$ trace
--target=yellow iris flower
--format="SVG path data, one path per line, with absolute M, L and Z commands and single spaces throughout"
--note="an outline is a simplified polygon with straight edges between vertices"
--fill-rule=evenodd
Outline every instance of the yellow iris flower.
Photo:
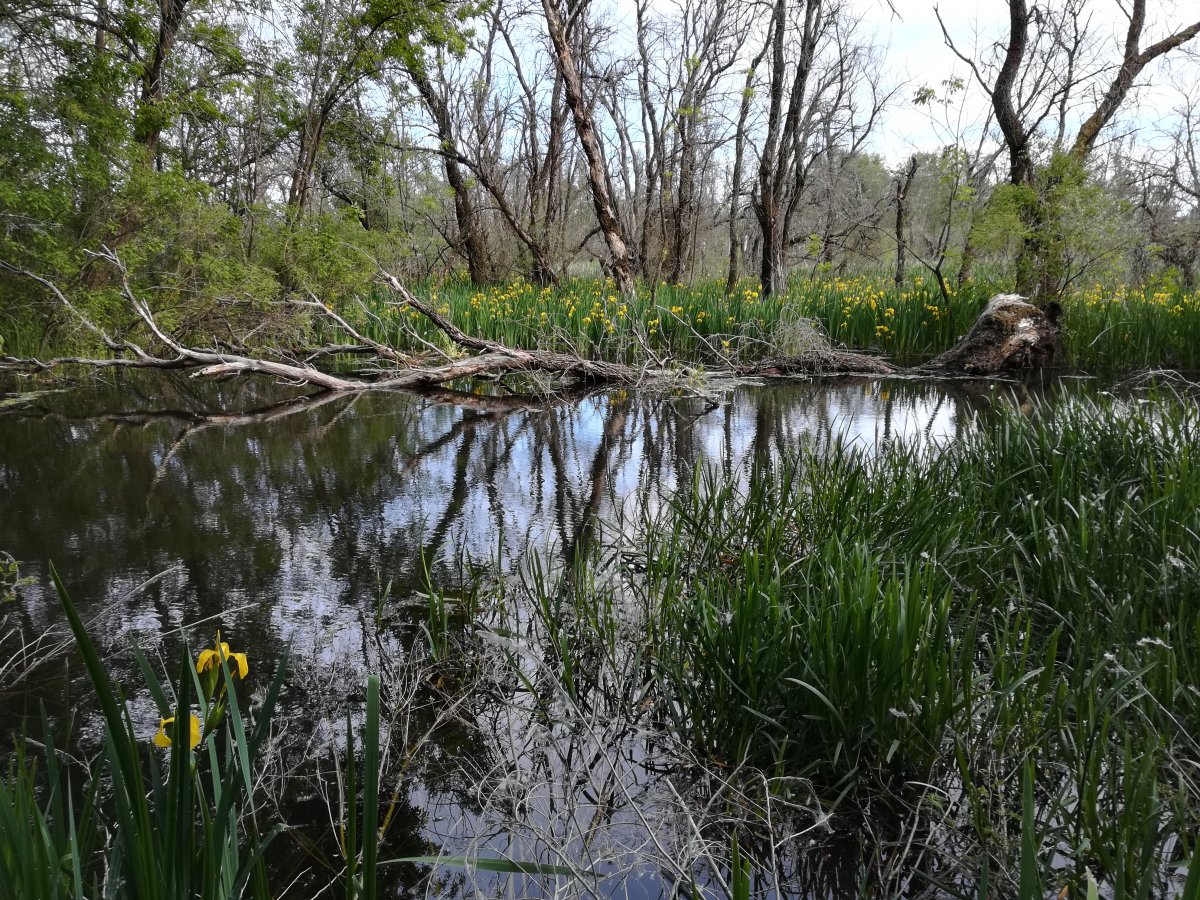
M 210 669 L 216 669 L 222 661 L 231 661 L 231 671 L 235 673 L 239 678 L 245 679 L 249 671 L 247 655 L 243 653 L 234 653 L 230 652 L 229 644 L 220 640 L 220 632 L 218 631 L 213 648 L 202 650 L 198 657 L 196 667 L 198 672 L 202 673 Z M 232 668 L 232 664 L 236 664 L 236 669 Z
M 171 746 L 172 739 L 166 732 L 166 726 L 175 723 L 175 716 L 160 719 L 160 727 L 152 739 L 154 744 L 162 749 Z M 197 715 L 190 714 L 190 726 L 189 743 L 191 749 L 195 749 L 201 741 L 201 724 Z

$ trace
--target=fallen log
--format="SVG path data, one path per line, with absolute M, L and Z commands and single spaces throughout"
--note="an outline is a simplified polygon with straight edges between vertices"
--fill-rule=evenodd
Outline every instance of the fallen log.
M 433 324 L 457 348 L 454 355 L 414 334 L 429 352 L 422 360 L 362 335 L 347 320 L 314 297 L 292 303 L 323 315 L 356 343 L 325 347 L 300 359 L 274 359 L 185 345 L 156 320 L 148 304 L 133 292 L 125 265 L 109 248 L 89 255 L 111 266 L 117 274 L 123 298 L 157 342 L 169 351 L 169 355 L 156 355 L 129 340 L 116 340 L 77 309 L 51 280 L 0 262 L 0 266 L 41 284 L 115 355 L 109 359 L 66 357 L 50 360 L 0 359 L 0 370 L 37 371 L 68 365 L 189 370 L 196 376 L 265 375 L 331 392 L 374 390 L 428 389 L 471 378 L 498 378 L 511 373 L 542 373 L 574 383 L 629 386 L 651 382 L 680 383 L 692 380 L 698 371 L 691 367 L 672 367 L 646 347 L 647 364 L 640 367 L 588 359 L 568 353 L 517 348 L 466 333 L 431 306 L 412 294 L 396 277 L 381 269 L 381 279 L 394 294 L 396 307 L 410 309 Z M 950 350 L 908 373 L 933 376 L 963 375 L 988 376 L 1049 365 L 1062 354 L 1055 309 L 1044 311 L 1013 294 L 993 297 L 968 334 Z M 855 374 L 877 376 L 900 374 L 906 371 L 873 355 L 824 347 L 798 354 L 715 370 L 702 370 L 702 374 L 767 377 Z M 338 350 L 371 354 L 391 367 L 370 379 L 333 374 L 313 366 L 313 360 Z M 430 356 L 438 357 L 436 364 L 426 364 Z
M 315 309 L 358 342 L 354 348 L 369 347 L 377 357 L 399 366 L 389 375 L 371 380 L 348 378 L 326 372 L 311 364 L 312 357 L 301 361 L 282 361 L 224 351 L 195 348 L 182 343 L 156 320 L 147 303 L 133 292 L 124 263 L 109 248 L 89 255 L 114 267 L 124 299 L 155 339 L 172 353 L 170 357 L 156 356 L 130 340 L 117 341 L 74 306 L 56 284 L 34 273 L 0 263 L 6 269 L 25 276 L 44 286 L 81 326 L 94 333 L 109 350 L 122 355 L 114 359 L 61 358 L 47 361 L 10 359 L 0 360 L 0 368 L 11 370 L 47 370 L 69 364 L 108 367 L 191 369 L 195 377 L 262 374 L 331 391 L 387 390 L 432 387 L 467 378 L 536 371 L 589 383 L 634 384 L 655 376 L 676 377 L 678 373 L 636 368 L 616 363 L 588 360 L 571 354 L 515 348 L 469 335 L 409 292 L 394 276 L 383 271 L 382 278 L 398 297 L 397 307 L 410 307 L 429 320 L 463 351 L 475 351 L 475 355 L 457 358 L 429 345 L 445 361 L 437 365 L 416 365 L 412 358 L 362 335 L 330 307 L 316 300 L 294 301 L 293 305 Z

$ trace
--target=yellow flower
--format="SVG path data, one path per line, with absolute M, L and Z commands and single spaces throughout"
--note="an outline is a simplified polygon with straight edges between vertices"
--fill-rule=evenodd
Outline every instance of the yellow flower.
M 171 746 L 172 739 L 166 732 L 166 726 L 175 723 L 175 716 L 160 719 L 160 725 L 158 730 L 152 738 L 154 744 L 162 749 Z M 201 737 L 200 730 L 200 721 L 198 716 L 190 714 L 190 726 L 189 743 L 191 749 L 195 749 L 200 742 Z
M 236 675 L 244 680 L 248 673 L 248 662 L 246 653 L 230 653 L 229 644 L 220 640 L 220 634 L 218 630 L 214 648 L 202 651 L 198 657 L 196 667 L 198 672 L 202 673 L 210 669 L 215 669 L 224 661 L 231 661 L 236 664 Z

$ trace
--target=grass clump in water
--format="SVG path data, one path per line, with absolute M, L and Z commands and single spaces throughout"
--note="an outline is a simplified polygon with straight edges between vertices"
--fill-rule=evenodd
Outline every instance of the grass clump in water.
M 1200 475 L 1196 453 L 1200 414 L 1189 400 L 1159 396 L 1149 403 L 1103 398 L 1036 410 L 1029 421 L 1014 411 L 937 450 L 892 445 L 877 452 L 846 440 L 820 450 L 804 448 L 775 468 L 756 468 L 746 479 L 701 475 L 645 533 L 645 596 L 662 720 L 709 764 L 807 778 L 847 822 L 865 823 L 882 806 L 908 822 L 939 820 L 920 866 L 1019 893 L 1018 875 L 1084 892 L 1089 870 L 1118 897 L 1164 896 L 1179 889 L 1200 828 L 1200 785 Z

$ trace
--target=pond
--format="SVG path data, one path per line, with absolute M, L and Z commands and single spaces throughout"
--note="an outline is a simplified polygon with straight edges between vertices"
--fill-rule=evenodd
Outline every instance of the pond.
M 50 632 L 30 657 L 47 657 L 27 679 L 11 664 L 0 685 L 0 728 L 15 733 L 46 705 L 54 721 L 71 721 L 81 753 L 93 751 L 98 721 L 74 656 L 54 646 L 65 631 L 46 565 L 55 565 L 126 690 L 134 723 L 151 736 L 158 716 L 129 648 L 136 645 L 159 667 L 170 668 L 184 636 L 193 648 L 210 643 L 214 630 L 251 655 L 250 689 L 258 698 L 285 650 L 291 662 L 264 784 L 267 806 L 297 830 L 277 843 L 272 866 L 287 896 L 312 896 L 337 868 L 335 758 L 361 719 L 367 675 L 382 672 L 389 717 L 389 827 L 384 856 L 473 853 L 580 866 L 590 879 L 581 892 L 628 896 L 670 895 L 689 874 L 704 892 L 723 882 L 719 866 L 683 869 L 675 860 L 703 857 L 696 810 L 714 805 L 712 785 L 675 768 L 661 735 L 582 707 L 571 724 L 554 721 L 531 687 L 540 683 L 536 660 L 522 677 L 487 677 L 432 665 L 447 640 L 477 654 L 539 639 L 534 615 L 520 604 L 480 600 L 480 586 L 522 582 L 533 571 L 570 572 L 612 533 L 648 522 L 703 470 L 747 483 L 796 448 L 849 439 L 867 448 L 953 441 L 998 407 L 1031 409 L 1037 399 L 1096 390 L 1091 382 L 1069 381 L 1045 386 L 857 378 L 707 386 L 704 396 L 609 393 L 546 400 L 453 392 L 306 396 L 300 389 L 255 381 L 207 383 L 186 378 L 111 376 L 0 411 L 0 549 L 19 561 L 30 582 L 3 609 L 9 648 Z M 523 896 L 563 893 L 553 878 L 405 864 L 384 870 L 388 896 L 514 892 Z M 823 870 L 820 892 L 833 891 L 856 872 L 828 856 L 791 867 Z M 729 817 L 739 801 L 732 793 L 719 802 Z M 797 809 L 818 802 L 796 795 Z

